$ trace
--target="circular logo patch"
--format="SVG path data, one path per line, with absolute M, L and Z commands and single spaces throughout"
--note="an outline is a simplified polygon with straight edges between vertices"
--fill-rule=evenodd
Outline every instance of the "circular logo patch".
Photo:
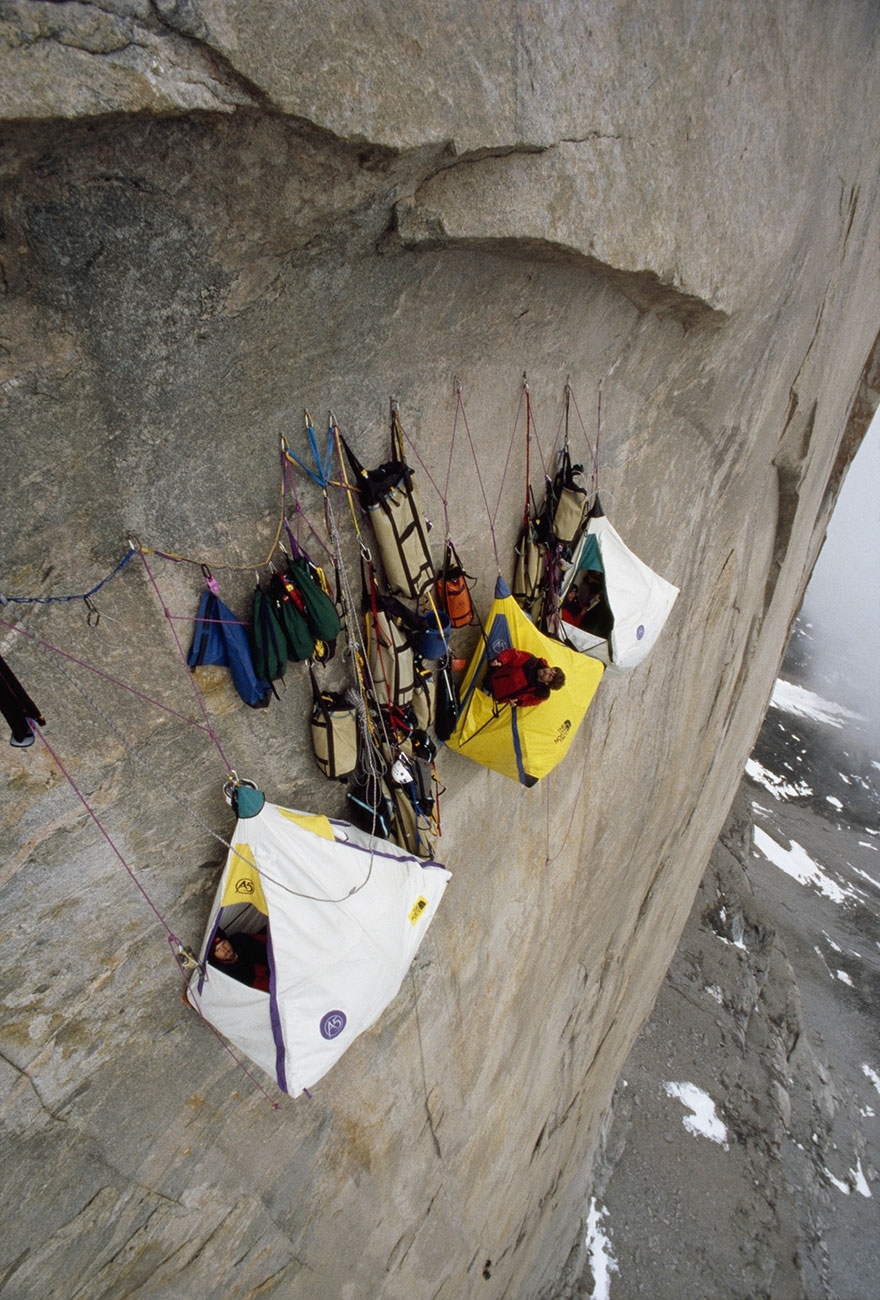
M 340 1010 L 334 1010 L 325 1014 L 320 1023 L 320 1031 L 323 1038 L 327 1040 L 331 1040 L 337 1037 L 345 1028 L 347 1021 L 345 1013 Z
M 636 631 L 636 637 L 639 641 L 644 638 L 645 633 L 645 629 L 644 625 L 639 625 Z

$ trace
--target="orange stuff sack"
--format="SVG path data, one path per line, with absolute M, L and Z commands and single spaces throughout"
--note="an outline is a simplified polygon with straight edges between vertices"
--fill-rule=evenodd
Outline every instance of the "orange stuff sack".
M 468 578 L 451 543 L 447 542 L 444 564 L 436 585 L 438 605 L 445 610 L 449 616 L 451 628 L 458 628 L 470 625 L 475 621 L 475 614 L 468 584 Z

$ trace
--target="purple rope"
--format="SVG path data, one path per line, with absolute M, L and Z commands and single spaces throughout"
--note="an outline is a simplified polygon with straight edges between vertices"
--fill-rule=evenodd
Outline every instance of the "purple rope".
M 283 473 L 286 486 L 290 488 L 293 496 L 294 504 L 293 512 L 297 520 L 297 527 L 299 531 L 299 520 L 304 521 L 308 529 L 319 545 L 331 559 L 334 558 L 332 550 L 326 543 L 303 510 L 298 496 L 295 477 L 289 460 L 286 456 L 283 461 Z M 286 519 L 285 524 L 290 537 L 290 528 Z
M 140 699 L 192 726 L 204 731 L 208 729 L 203 724 L 176 711 L 101 670 L 36 636 L 33 632 L 0 619 L 0 626 L 4 626 L 25 636 L 41 649 L 50 651 L 130 693 Z
M 461 386 L 460 382 L 456 381 L 456 390 L 457 399 L 447 464 L 447 469 L 442 500 L 444 512 L 446 536 L 447 541 L 451 536 L 451 530 L 448 506 L 448 496 L 451 478 L 458 421 Z
M 447 501 L 444 494 L 431 474 L 425 462 L 421 456 L 412 438 L 406 431 L 401 423 L 400 427 L 405 440 L 409 445 L 424 472 L 426 477 L 431 484 L 442 504 L 446 518 L 447 535 L 448 533 L 448 520 Z M 448 487 L 449 476 L 447 473 L 447 489 Z
M 533 438 L 536 445 L 541 463 L 542 471 L 545 480 L 549 477 L 547 469 L 547 462 L 539 439 L 533 410 L 530 403 L 531 427 L 527 432 L 527 436 Z M 554 455 L 555 453 L 555 443 L 554 445 Z
M 491 522 L 492 533 L 494 542 L 494 527 L 502 500 L 507 473 L 509 468 L 515 440 L 517 423 L 526 387 L 525 382 L 521 388 L 520 401 L 514 426 L 508 446 L 507 454 L 501 479 L 495 510 Z
M 458 407 L 460 408 L 463 422 L 471 450 L 477 476 L 487 515 L 495 558 L 499 575 L 501 572 L 501 567 L 494 525 L 494 520 L 489 505 L 480 470 L 479 462 L 460 392 L 457 396 Z
M 206 725 L 206 729 L 223 761 L 227 771 L 232 773 L 233 769 L 226 756 L 218 736 L 211 723 L 204 701 L 193 676 L 188 669 L 186 661 L 186 656 L 176 631 L 169 611 L 161 595 L 158 585 L 147 561 L 145 554 L 141 550 L 140 555 L 151 584 L 167 621 L 179 653 L 181 661 L 187 671 L 188 678 Z
M 69 784 L 90 817 L 129 876 L 168 935 L 171 940 L 178 942 L 166 921 L 115 844 L 72 777 L 46 739 L 44 733 L 35 721 L 29 719 L 30 726 L 39 736 L 56 765 Z
M 549 784 L 551 773 L 547 777 L 545 802 L 547 823 L 546 832 L 547 848 L 544 865 L 548 867 L 558 860 L 565 848 L 571 833 L 575 816 L 578 806 L 577 797 L 572 801 L 571 814 L 561 843 L 551 858 L 550 853 L 551 819 L 551 803 L 550 788 Z M 577 788 L 582 789 L 588 761 L 590 757 L 590 751 L 589 746 L 584 746 L 584 755 L 582 763 L 581 774 L 582 779 Z
M 587 446 L 593 468 L 592 475 L 596 488 L 598 484 L 599 460 L 599 445 L 601 410 L 601 385 L 599 386 L 597 425 L 597 438 L 594 450 L 588 435 L 573 392 L 571 392 L 571 397 Z
M 165 931 L 170 946 L 181 946 L 179 940 L 172 930 L 131 867 L 121 853 L 109 834 L 53 748 L 49 745 L 41 729 L 35 722 L 31 721 L 32 728 L 40 738 L 54 762 L 65 778 L 97 828 L 158 921 Z M 200 1018 L 208 1026 L 239 1068 L 265 1097 L 275 1109 L 279 1109 L 279 1105 L 268 1093 L 250 1071 L 235 1054 L 216 1029 L 204 1016 L 199 1007 L 194 1007 Z

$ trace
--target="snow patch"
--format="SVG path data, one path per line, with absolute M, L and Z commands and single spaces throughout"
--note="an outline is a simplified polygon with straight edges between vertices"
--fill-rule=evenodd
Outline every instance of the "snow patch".
M 872 1192 L 862 1169 L 860 1158 L 857 1158 L 855 1169 L 850 1169 L 848 1179 L 844 1181 L 837 1178 L 825 1168 L 824 1172 L 829 1181 L 844 1195 L 849 1195 L 852 1191 L 856 1191 L 865 1198 L 872 1199 Z
M 749 951 L 744 941 L 744 925 L 743 918 L 739 913 L 735 913 L 730 919 L 729 927 L 732 937 L 730 939 L 716 930 L 717 937 L 724 943 L 738 948 L 744 951 Z M 727 908 L 721 907 L 719 914 L 719 923 L 727 928 L 728 924 Z
M 666 1094 L 677 1099 L 692 1113 L 683 1117 L 683 1125 L 691 1134 L 704 1136 L 728 1150 L 727 1133 L 726 1127 L 717 1114 L 714 1103 L 709 1095 L 692 1083 L 667 1082 L 663 1085 Z
M 878 1092 L 880 1094 L 880 1076 L 868 1064 L 862 1063 L 862 1071 Z
M 860 1159 L 857 1158 L 856 1169 L 849 1171 L 854 1183 L 854 1189 L 865 1198 L 872 1199 L 872 1194 L 868 1183 L 862 1170 Z
M 843 1195 L 849 1195 L 851 1190 L 848 1183 L 835 1177 L 825 1168 L 824 1172 L 830 1183 L 838 1189 Z
M 851 866 L 851 870 L 858 876 L 863 879 L 876 888 L 880 890 L 880 881 L 876 880 L 869 874 L 863 870 L 855 866 Z
M 842 811 L 844 806 L 841 800 L 836 797 L 831 795 L 827 795 L 825 800 L 839 811 Z
M 746 775 L 754 782 L 763 786 L 772 794 L 775 799 L 783 801 L 794 798 L 806 798 L 812 796 L 814 792 L 806 782 L 802 781 L 795 783 L 790 782 L 768 770 L 755 760 L 750 758 L 747 762 L 745 768 Z
M 809 719 L 841 729 L 847 721 L 863 721 L 862 716 L 836 703 L 826 700 L 812 692 L 793 683 L 778 679 L 775 683 L 770 705 L 784 712 Z
M 835 882 L 811 859 L 802 846 L 790 839 L 788 849 L 782 848 L 772 837 L 759 827 L 754 826 L 754 844 L 758 851 L 773 864 L 800 883 L 813 885 L 826 897 L 837 903 L 842 903 L 849 897 L 856 897 L 853 891 L 843 888 Z
M 602 1221 L 608 1210 L 598 1207 L 594 1196 L 591 1200 L 586 1224 L 585 1247 L 588 1255 L 593 1278 L 593 1288 L 589 1300 L 609 1300 L 611 1275 L 619 1270 L 611 1248 L 610 1231 L 606 1233 L 602 1226 Z
M 723 992 L 717 985 L 710 985 L 705 988 L 706 993 L 716 1001 L 719 1005 L 723 1005 Z
M 855 988 L 852 980 L 848 973 L 843 970 L 839 969 L 835 973 L 835 977 L 841 982 L 849 986 Z

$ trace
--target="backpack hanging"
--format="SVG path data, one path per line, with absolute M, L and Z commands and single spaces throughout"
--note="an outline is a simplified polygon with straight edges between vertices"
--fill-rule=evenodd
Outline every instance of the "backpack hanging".
M 567 443 L 561 454 L 561 463 L 554 480 L 553 493 L 555 504 L 552 519 L 552 530 L 556 542 L 563 547 L 570 547 L 577 539 L 581 531 L 588 511 L 590 494 L 583 480 L 583 466 L 579 464 L 572 465 Z
M 284 575 L 275 572 L 270 580 L 268 589 L 271 597 L 275 600 L 278 614 L 286 638 L 288 659 L 294 662 L 310 660 L 315 652 L 315 638 L 309 627 L 305 614 L 305 603 L 296 585 Z
M 317 765 L 327 778 L 337 780 L 345 780 L 355 771 L 358 754 L 358 734 L 356 710 L 343 692 L 322 691 L 310 666 L 310 673 L 313 695 L 313 704 L 310 721 L 312 744 Z
M 420 617 L 396 598 L 378 591 L 372 564 L 368 559 L 363 561 L 361 567 L 367 653 L 375 696 L 375 704 L 379 707 L 397 706 L 405 709 L 412 701 L 415 682 L 415 658 L 412 645 L 412 628 L 421 626 Z
M 418 600 L 434 582 L 434 571 L 418 487 L 413 470 L 405 461 L 402 429 L 396 404 L 391 405 L 391 458 L 375 470 L 367 471 L 343 438 L 343 446 L 356 478 L 361 508 L 369 519 L 375 535 L 388 587 L 394 593 Z
M 451 542 L 447 540 L 442 570 L 436 585 L 438 607 L 446 610 L 452 628 L 460 628 L 472 624 L 475 620 L 475 613 L 468 585 L 468 576 L 464 570 Z
M 272 695 L 271 679 L 263 679 L 255 668 L 247 629 L 218 597 L 214 580 L 207 573 L 208 587 L 202 592 L 187 664 L 192 669 L 205 665 L 229 667 L 235 688 L 245 703 L 254 708 L 266 708 Z
M 258 585 L 254 591 L 251 636 L 254 666 L 259 676 L 271 682 L 276 681 L 284 677 L 288 660 L 287 640 L 277 603 L 273 597 Z
M 294 584 L 302 597 L 304 617 L 315 639 L 328 644 L 334 644 L 341 631 L 341 622 L 336 605 L 321 583 L 319 570 L 304 553 L 289 559 L 287 576 Z
M 536 622 L 540 617 L 544 594 L 544 583 L 547 555 L 547 545 L 539 538 L 537 522 L 531 516 L 527 521 L 516 549 L 516 558 L 513 588 L 512 594 L 521 608 Z

